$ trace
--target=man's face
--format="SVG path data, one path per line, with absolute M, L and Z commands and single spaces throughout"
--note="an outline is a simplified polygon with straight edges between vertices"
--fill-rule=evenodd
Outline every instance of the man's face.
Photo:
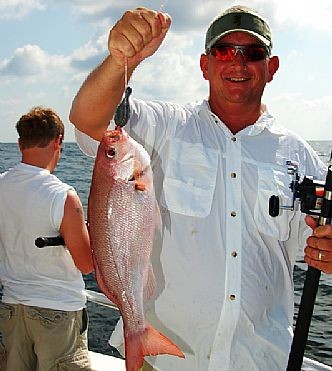
M 278 68 L 278 57 L 266 58 L 256 62 L 246 61 L 240 50 L 232 61 L 221 61 L 210 54 L 201 56 L 201 68 L 205 79 L 209 81 L 210 87 L 210 101 L 214 102 L 220 105 L 239 103 L 240 104 L 256 104 L 260 103 L 261 99 L 266 83 L 272 80 L 274 74 Z M 236 45 L 241 45 L 260 44 L 259 40 L 253 36 L 243 32 L 233 32 L 220 39 L 217 43 L 224 43 Z

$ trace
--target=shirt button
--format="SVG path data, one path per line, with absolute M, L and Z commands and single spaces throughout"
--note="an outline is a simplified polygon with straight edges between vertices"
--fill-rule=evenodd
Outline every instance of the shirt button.
M 161 214 L 166 214 L 167 213 L 167 209 L 165 207 L 161 207 L 160 210 Z
M 231 174 L 231 178 L 236 178 L 236 173 L 232 172 Z
M 237 258 L 237 254 L 238 255 L 236 251 L 233 251 L 231 254 L 231 256 L 235 258 L 236 256 Z
M 236 215 L 237 215 L 235 211 L 232 211 L 231 214 L 232 217 L 236 217 Z
M 234 142 L 236 142 L 237 138 L 236 140 L 236 137 L 232 137 L 231 140 Z
M 230 300 L 233 301 L 237 298 L 236 297 L 234 294 L 231 294 L 229 297 Z

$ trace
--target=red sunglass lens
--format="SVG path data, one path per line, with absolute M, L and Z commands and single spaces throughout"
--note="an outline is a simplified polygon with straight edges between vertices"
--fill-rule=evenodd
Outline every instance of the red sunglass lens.
M 236 53 L 236 49 L 233 47 L 229 45 L 217 45 L 216 47 L 212 48 L 211 52 L 215 57 L 217 60 L 224 61 L 230 61 L 234 59 Z
M 260 61 L 266 58 L 267 52 L 265 48 L 261 46 L 257 45 L 239 46 L 223 44 L 219 44 L 211 49 L 211 53 L 217 60 L 222 61 L 230 61 L 234 60 L 235 56 L 236 56 L 237 52 L 241 52 L 245 60 L 245 61 L 252 62 Z

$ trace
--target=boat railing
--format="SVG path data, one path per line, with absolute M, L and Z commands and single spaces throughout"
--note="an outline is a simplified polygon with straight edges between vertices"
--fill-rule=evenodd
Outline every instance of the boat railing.
M 92 302 L 96 304 L 104 306 L 117 310 L 119 310 L 117 306 L 102 293 L 97 292 L 93 290 L 91 290 L 85 289 L 84 291 L 88 301 Z

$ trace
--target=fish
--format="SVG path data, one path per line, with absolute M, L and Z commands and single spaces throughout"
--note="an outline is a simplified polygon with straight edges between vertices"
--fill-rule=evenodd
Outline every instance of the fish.
M 152 250 L 155 229 L 161 228 L 161 220 L 155 197 L 153 183 L 153 176 L 150 156 L 141 144 L 137 143 L 121 126 L 115 129 L 106 131 L 99 145 L 94 166 L 88 201 L 88 224 L 95 270 L 96 280 L 101 291 L 118 307 L 122 317 L 125 343 L 125 362 L 127 371 L 139 371 L 143 364 L 144 356 L 151 355 L 168 354 L 184 358 L 184 354 L 174 343 L 145 320 L 144 309 L 144 300 L 151 297 L 154 291 L 156 283 L 150 258 Z

